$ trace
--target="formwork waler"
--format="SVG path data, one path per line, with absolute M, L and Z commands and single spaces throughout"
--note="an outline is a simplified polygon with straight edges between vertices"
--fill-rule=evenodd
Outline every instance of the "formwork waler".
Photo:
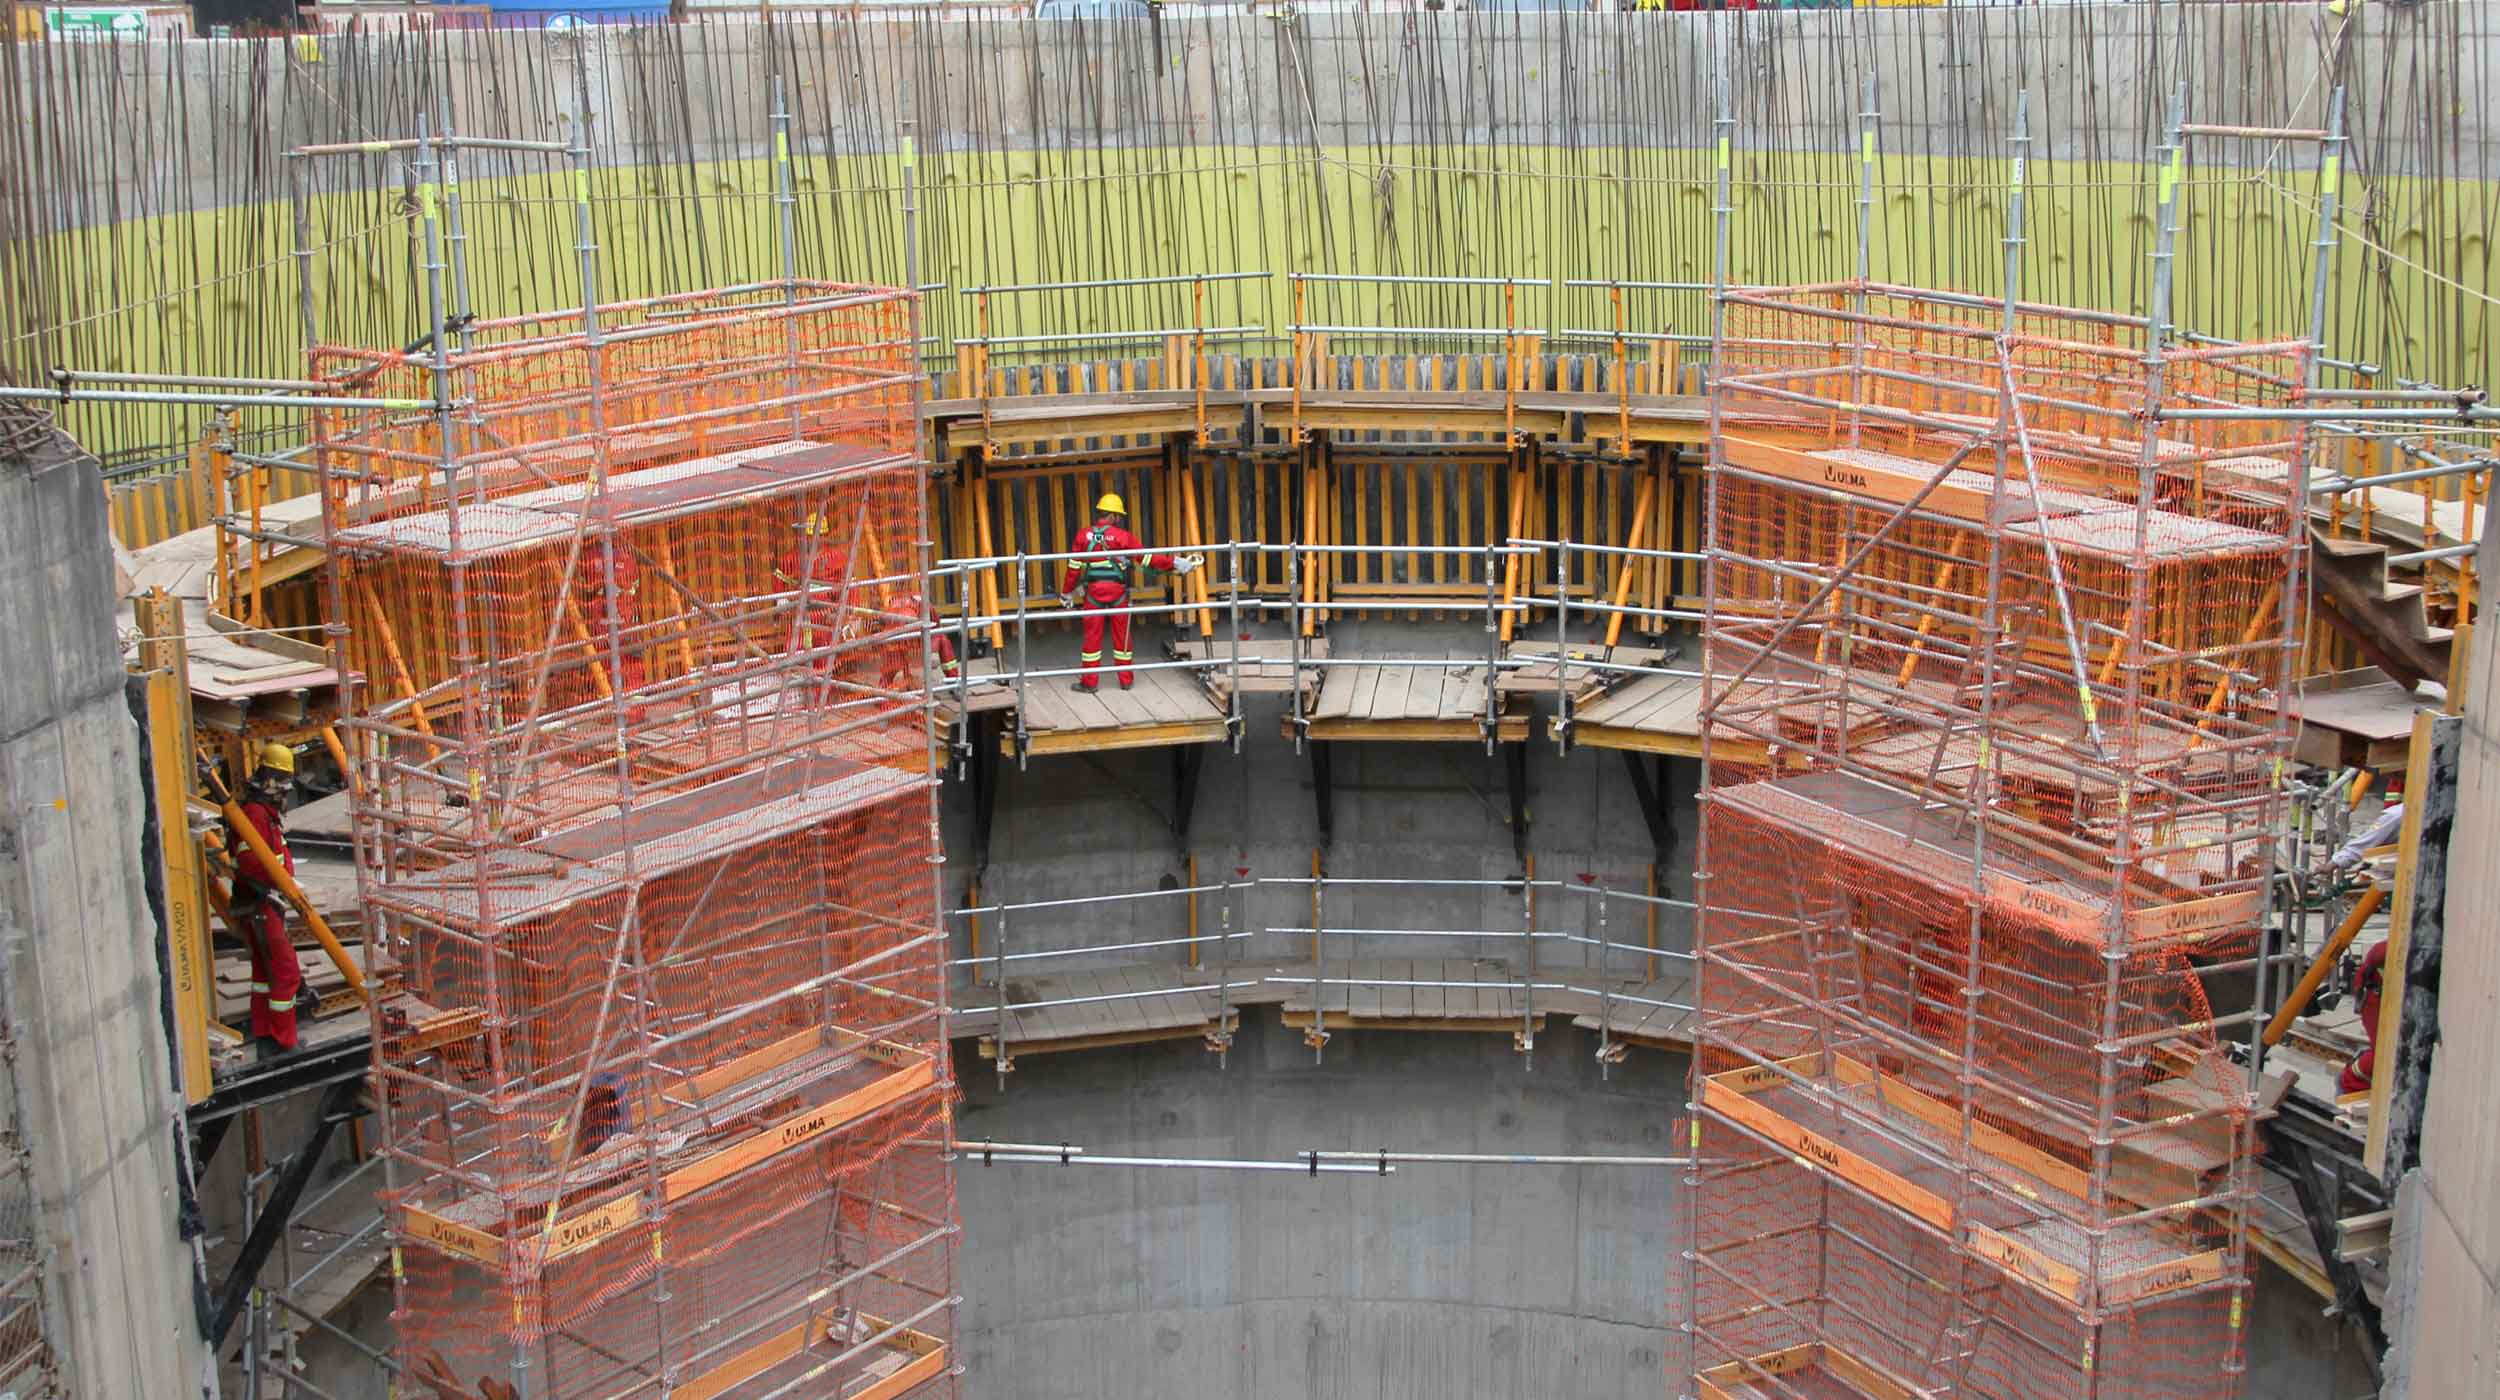
M 2302 558 L 2298 428 L 2263 416 L 2298 396 L 2305 345 L 2170 348 L 2137 320 L 1865 283 L 1727 295 L 1712 459 L 1705 741 L 1749 755 L 1708 768 L 1696 1019 L 1696 1391 L 1705 1394 L 2205 1395 L 2240 1366 L 2252 1099 L 2197 970 L 2253 956 L 2274 858 L 2289 733 L 2271 698 L 2287 687 Z M 1932 1324 L 1847 1327 L 1908 1298 Z M 2165 408 L 2255 409 L 2226 419 L 2170 420 Z
M 322 353 L 327 372 L 403 374 L 434 414 L 331 419 L 322 430 L 336 618 L 356 681 L 352 744 L 363 894 L 373 935 L 375 1042 L 403 1357 L 412 1374 L 474 1391 L 493 1380 L 524 1396 L 903 1396 L 951 1388 L 953 1202 L 925 645 L 917 578 L 926 535 L 914 443 L 906 294 L 797 282 L 598 308 L 567 334 L 549 316 L 470 326 L 469 346 L 414 354 Z

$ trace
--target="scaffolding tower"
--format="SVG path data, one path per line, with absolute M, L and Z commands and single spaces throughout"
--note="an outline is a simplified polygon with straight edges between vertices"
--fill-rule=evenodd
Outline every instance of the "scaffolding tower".
M 345 726 L 373 975 L 375 1075 L 404 1372 L 443 1395 L 889 1399 L 952 1389 L 954 1188 L 926 645 L 924 504 L 916 462 L 915 304 L 909 292 L 792 279 L 500 320 L 447 317 L 413 350 L 314 349 L 315 374 L 388 406 L 323 413 L 314 431 L 331 557 L 330 612 L 353 716 Z
M 2251 1187 L 2251 1077 L 2217 1037 L 2248 1018 L 2215 1015 L 2199 971 L 2254 968 L 2284 807 L 2285 715 L 2303 593 L 2302 428 L 2289 414 L 2309 369 L 2309 343 L 2179 346 L 2151 319 L 1860 282 L 1725 294 L 1711 453 L 1693 1146 L 1692 1395 L 1741 1396 L 2205 1397 L 2236 1383 L 2250 1283 L 2243 1231 Z

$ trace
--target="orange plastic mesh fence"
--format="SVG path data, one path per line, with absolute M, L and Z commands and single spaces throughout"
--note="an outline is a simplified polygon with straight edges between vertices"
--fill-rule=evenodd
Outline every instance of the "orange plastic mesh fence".
M 2208 1000 L 2181 950 L 2166 942 L 2104 967 L 2099 929 L 2074 927 L 2026 909 L 2023 896 L 2054 884 L 2023 884 L 2000 899 L 1973 898 L 1966 855 L 1957 871 L 1941 831 L 1935 844 L 1862 852 L 1725 800 L 1720 788 L 1709 803 L 1713 840 L 1742 855 L 1715 862 L 1710 885 L 1712 971 L 1696 1015 L 1715 1033 L 1702 1072 L 1827 1052 L 1848 1055 L 1952 1099 L 1956 1078 L 1967 1077 L 1984 1104 L 2060 1156 L 2087 1162 L 2091 1127 L 2104 1118 L 2131 1129 L 2178 1113 L 2170 1094 L 2225 1094 L 2242 1074 L 2216 1055 Z M 2135 1042 L 2131 1052 L 2105 1061 L 2096 1047 L 2112 1036 Z M 2235 947 L 2252 941 L 2242 925 L 2222 935 Z M 2098 1100 L 2105 1083 L 2115 1092 L 2106 1109 Z
M 432 422 L 370 416 L 330 440 L 336 606 L 357 705 L 353 735 L 391 1225 L 402 1266 L 397 1324 L 407 1363 L 462 1387 L 497 1378 L 532 1396 L 903 1396 L 950 1389 L 952 1179 L 941 1151 L 950 1133 L 920 566 L 925 534 L 899 293 L 808 284 L 793 291 L 703 293 L 603 310 L 599 349 L 551 316 L 477 325 L 454 358 L 456 454 L 444 473 Z M 355 362 L 432 387 L 420 356 L 322 351 L 324 373 Z
M 623 1224 L 585 1246 L 550 1240 L 547 1260 L 516 1282 L 513 1269 L 420 1244 L 403 1250 L 402 1315 L 460 1318 L 463 1325 L 428 1333 L 411 1351 L 436 1353 L 462 1379 L 534 1372 L 542 1395 L 636 1396 L 696 1393 L 772 1394 L 772 1383 L 759 1376 L 723 1393 L 694 1389 L 758 1347 L 809 1329 L 808 1339 L 768 1369 L 783 1384 L 812 1370 L 822 1374 L 788 1394 L 811 1397 L 856 1394 L 911 1360 L 906 1334 L 875 1341 L 865 1318 L 935 1337 L 945 1326 L 926 1314 L 950 1293 L 945 1228 L 953 1203 L 939 1144 L 946 1109 L 937 1092 L 925 1091 L 878 1118 L 813 1143 L 678 1204 L 665 1219 Z
M 1850 287 L 1743 293 L 1729 297 L 1716 391 L 1731 432 L 1744 433 L 1747 424 L 1809 424 L 1860 441 L 1877 429 L 1892 435 L 1874 447 L 1938 461 L 1973 433 L 1988 433 L 2017 401 L 2021 429 L 2006 446 L 2018 456 L 2027 444 L 2044 488 L 2063 488 L 2128 504 L 2147 503 L 2279 532 L 2292 504 L 2293 474 L 2303 436 L 2297 424 L 2276 418 L 2164 420 L 2155 445 L 2152 495 L 2143 493 L 2143 423 L 2162 408 L 2268 408 L 2292 403 L 2302 382 L 2308 348 L 2304 343 L 2184 347 L 2170 342 L 2156 356 L 2163 377 L 2157 396 L 2148 382 L 2146 336 L 2141 320 L 2054 308 L 2028 307 L 2004 336 L 2002 303 L 1942 300 L 1936 293 L 1877 285 L 1860 296 Z M 1976 465 L 1993 470 L 1993 450 Z M 2015 399 L 2005 393 L 2010 366 Z
M 2247 1073 L 2226 1057 L 2198 967 L 2253 953 L 2280 825 L 2288 727 L 2268 698 L 2285 684 L 2300 607 L 2299 427 L 2265 415 L 2297 398 L 2306 346 L 2153 347 L 2140 320 L 2037 307 L 1911 289 L 1843 284 L 1732 295 L 1717 376 L 1708 535 L 1713 579 L 1704 642 L 1709 753 L 1696 959 L 1695 1394 L 1713 1395 L 2203 1396 L 2239 1366 L 2251 1120 Z M 2249 418 L 2175 418 L 2183 409 L 2249 411 Z
M 1937 1233 L 1905 1220 L 1887 1205 L 1724 1128 L 1705 1134 L 1705 1149 L 1715 1162 L 1704 1187 L 1715 1208 L 1701 1215 L 1696 1316 L 1700 1322 L 1697 1373 L 1729 1396 L 1864 1397 L 1932 1392 L 2015 1400 L 2054 1395 L 2206 1396 L 2242 1341 L 2227 1291 L 2218 1290 L 2134 1308 L 2096 1328 L 2082 1324 L 2065 1304 L 1961 1256 Z M 1888 1392 L 1864 1379 L 1869 1372 L 1904 1389 Z
M 323 346 L 312 351 L 313 373 L 358 396 L 434 402 L 439 379 L 450 402 L 450 450 L 433 409 L 340 410 L 316 416 L 313 436 L 339 520 L 351 523 L 444 507 L 448 467 L 455 499 L 477 501 L 587 478 L 597 470 L 657 465 L 792 438 L 908 444 L 913 435 L 909 295 L 889 289 L 804 281 L 753 289 L 690 293 L 598 307 L 596 348 L 578 310 L 477 323 L 438 364 L 432 352 Z
M 650 799 L 813 755 L 868 763 L 917 762 L 921 751 L 921 609 L 912 575 L 920 495 L 902 457 L 875 447 L 834 444 L 749 451 L 613 476 L 602 500 L 626 522 L 609 535 L 575 530 L 576 512 L 533 509 L 525 496 L 455 512 L 404 516 L 342 533 L 340 593 L 351 629 L 345 651 L 370 688 L 366 722 L 407 756 L 384 777 L 384 840 L 407 846 L 408 864 L 440 859 L 498 839 L 532 839 L 611 809 L 622 787 Z M 796 478 L 801 487 L 782 494 L 748 494 Z

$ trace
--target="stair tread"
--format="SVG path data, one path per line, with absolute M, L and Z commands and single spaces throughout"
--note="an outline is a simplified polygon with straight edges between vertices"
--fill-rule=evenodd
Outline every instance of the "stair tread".
M 2333 555 L 2340 559 L 2351 559 L 2375 554 L 2383 556 L 2389 552 L 2389 546 L 2384 542 L 2330 536 L 2312 532 L 2313 545 L 2325 553 Z

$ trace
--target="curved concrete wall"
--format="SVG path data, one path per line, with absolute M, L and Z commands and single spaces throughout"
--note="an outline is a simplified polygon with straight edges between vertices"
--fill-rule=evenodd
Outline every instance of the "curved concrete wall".
M 981 1163 L 968 1157 L 958 1170 L 965 1231 L 959 1265 L 964 1400 L 1445 1400 L 1672 1396 L 1683 1366 L 1675 1307 L 1682 1294 L 1680 1175 L 1674 1168 L 1407 1166 L 1389 1177 Z M 1600 1079 L 1588 1032 L 1549 1031 L 1530 1065 L 1499 1035 L 1395 1032 L 1338 1033 L 1318 1066 L 1298 1036 L 1263 1011 L 1248 1016 L 1226 1066 L 1192 1042 L 1024 1058 L 1001 1095 L 985 1061 L 962 1058 L 964 1139 L 1073 1144 L 1104 1155 L 1288 1158 L 1308 1148 L 1671 1156 L 1686 1060 L 1640 1051 Z M 2262 1266 L 2248 1341 L 2247 1400 L 2353 1400 L 2377 1388 L 2346 1327 L 2324 1317 L 2319 1300 L 2271 1266 Z
M 1209 1400 L 1454 1400 L 1482 1396 L 1658 1397 L 1666 1388 L 1670 1282 L 1675 1273 L 1677 1168 L 1411 1165 L 1385 1177 L 1068 1166 L 985 1166 L 967 1158 L 958 1177 L 966 1228 L 959 1271 L 967 1400 L 1157 1396 Z M 1549 1034 L 1530 1066 L 1502 1036 L 1448 1033 L 1340 1033 L 1319 1065 L 1297 1035 L 1262 1015 L 1248 1017 L 1226 1067 L 1192 1041 L 1022 1060 L 1003 1096 L 982 1064 L 966 1063 L 961 1133 L 968 1140 L 1068 1142 L 1102 1153 L 1275 1159 L 1311 1149 L 1666 1155 L 1683 1096 L 1682 1061 L 1642 1052 L 1601 1079 L 1585 1033 Z

